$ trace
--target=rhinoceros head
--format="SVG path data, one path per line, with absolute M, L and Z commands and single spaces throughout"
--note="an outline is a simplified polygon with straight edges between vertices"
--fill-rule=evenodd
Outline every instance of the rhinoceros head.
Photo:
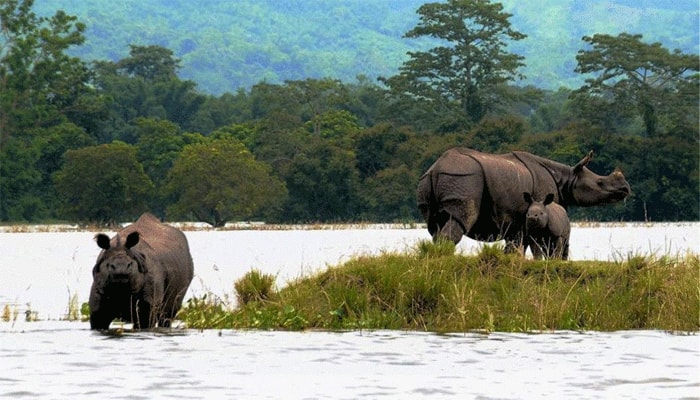
M 631 190 L 629 185 L 621 171 L 617 169 L 607 176 L 601 176 L 589 170 L 586 166 L 593 157 L 593 151 L 590 151 L 581 161 L 572 168 L 573 178 L 571 182 L 571 194 L 575 205 L 582 206 L 591 206 L 618 202 L 630 195 Z
M 526 215 L 526 222 L 528 230 L 537 230 L 545 228 L 548 224 L 549 216 L 546 206 L 554 201 L 554 194 L 551 193 L 547 195 L 544 201 L 537 201 L 533 199 L 531 193 L 527 192 L 523 193 L 525 200 L 529 205 Z
M 116 245 L 112 246 L 109 237 L 104 234 L 98 234 L 95 238 L 99 247 L 103 249 L 93 270 L 93 279 L 102 281 L 102 285 L 118 290 L 128 290 L 132 293 L 138 292 L 143 288 L 147 271 L 143 254 L 135 250 L 134 247 L 139 241 L 139 232 L 132 232 L 127 237 L 124 243 L 121 242 L 121 237 L 117 236 L 116 241 Z

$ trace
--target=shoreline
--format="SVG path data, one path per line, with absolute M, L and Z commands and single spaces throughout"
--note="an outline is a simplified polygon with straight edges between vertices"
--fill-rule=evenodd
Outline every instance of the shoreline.
M 228 223 L 223 227 L 215 228 L 205 223 L 197 222 L 166 222 L 164 222 L 185 231 L 219 232 L 224 231 L 286 231 L 349 230 L 391 230 L 426 229 L 426 223 L 360 223 L 316 224 L 268 224 L 264 222 L 240 222 Z M 116 227 L 98 226 L 83 226 L 76 224 L 9 224 L 0 226 L 0 233 L 49 233 L 72 232 L 113 232 Z M 637 221 L 633 222 L 615 222 L 580 221 L 571 223 L 572 228 L 601 228 L 630 227 L 634 228 L 645 227 L 681 227 L 686 226 L 691 227 L 696 226 L 700 229 L 700 221 L 650 222 Z M 121 227 L 127 226 L 133 222 L 124 222 L 117 226 Z

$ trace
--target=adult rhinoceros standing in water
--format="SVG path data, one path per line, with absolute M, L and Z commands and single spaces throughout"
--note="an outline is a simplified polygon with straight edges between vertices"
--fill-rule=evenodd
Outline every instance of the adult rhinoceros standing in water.
M 617 202 L 626 198 L 630 193 L 630 187 L 619 169 L 607 176 L 596 175 L 586 167 L 593 155 L 592 151 L 573 167 L 525 152 L 516 151 L 499 155 L 487 154 L 465 148 L 453 148 L 445 152 L 420 179 L 417 190 L 417 203 L 433 239 L 444 237 L 458 244 L 464 234 L 475 240 L 490 241 L 505 239 L 507 252 L 522 248 L 524 224 L 528 204 L 523 197 L 523 192 L 530 192 L 534 198 L 543 198 L 549 193 L 554 193 L 554 201 L 562 206 L 592 206 Z
M 89 301 L 91 329 L 107 329 L 113 319 L 118 318 L 133 323 L 135 329 L 147 329 L 155 326 L 168 327 L 181 306 L 185 294 L 193 278 L 193 262 L 185 235 L 178 229 L 162 223 L 152 214 L 143 214 L 137 221 L 118 232 L 111 240 L 104 234 L 97 234 L 96 239 L 98 246 L 102 248 L 92 272 L 93 280 Z

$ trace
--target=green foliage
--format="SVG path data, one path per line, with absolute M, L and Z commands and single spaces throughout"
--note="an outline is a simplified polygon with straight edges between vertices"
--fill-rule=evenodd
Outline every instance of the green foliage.
M 218 329 L 227 328 L 233 326 L 235 321 L 234 317 L 224 302 L 212 296 L 203 295 L 205 296 L 190 298 L 179 311 L 176 318 L 184 322 L 189 328 L 196 329 Z
M 455 253 L 456 246 L 453 241 L 441 239 L 436 242 L 428 240 L 424 240 L 419 242 L 416 247 L 417 254 L 419 258 L 425 258 L 440 257 L 453 256 Z
M 302 221 L 314 221 L 351 220 L 355 217 L 357 209 L 357 187 L 359 183 L 359 175 L 355 167 L 355 155 L 353 151 L 346 148 L 341 144 L 314 136 L 306 135 L 307 143 L 295 154 L 282 173 L 289 191 L 290 201 L 285 205 L 284 215 L 291 220 Z
M 191 81 L 181 81 L 176 74 L 179 68 L 179 60 L 175 59 L 171 50 L 158 46 L 140 46 L 130 45 L 130 56 L 116 62 L 100 61 L 94 63 L 95 83 L 106 97 L 111 98 L 109 126 L 103 126 L 103 140 L 119 139 L 133 144 L 136 140 L 133 124 L 140 118 L 154 118 L 168 120 L 185 129 L 194 124 L 194 119 L 207 97 L 195 92 L 196 84 Z
M 90 312 L 89 302 L 85 302 L 81 304 L 80 311 L 80 319 L 83 321 L 87 321 L 89 320 Z
M 470 147 L 485 152 L 496 153 L 501 152 L 509 147 L 519 143 L 526 130 L 526 126 L 525 122 L 522 118 L 515 116 L 508 116 L 499 118 L 487 117 L 480 121 L 470 132 Z
M 504 98 L 495 98 L 498 87 L 519 77 L 517 70 L 524 65 L 522 56 L 504 51 L 506 40 L 522 40 L 527 36 L 512 29 L 509 19 L 512 15 L 504 12 L 502 4 L 483 0 L 449 0 L 445 3 L 427 3 L 418 8 L 420 23 L 404 35 L 409 38 L 431 37 L 439 40 L 439 45 L 425 52 L 408 52 L 410 59 L 401 66 L 399 75 L 383 81 L 396 93 L 409 93 L 438 109 L 444 115 L 446 108 L 458 118 L 464 118 L 469 122 L 478 122 Z
M 279 21 L 302 12 L 327 20 L 321 9 L 333 9 L 343 16 L 323 32 L 296 26 L 330 41 L 341 32 L 351 42 L 353 33 L 339 27 L 360 24 L 398 37 L 407 30 L 414 46 L 400 73 L 385 81 L 397 84 L 384 87 L 361 75 L 352 84 L 305 70 L 286 80 L 255 73 L 257 84 L 215 97 L 199 93 L 194 81 L 180 79 L 205 44 L 195 40 L 153 40 L 170 46 L 123 44 L 124 57 L 116 61 L 117 50 L 89 65 L 64 53 L 81 51 L 85 26 L 63 12 L 44 18 L 32 14 L 32 1 L 6 1 L 0 8 L 3 24 L 0 72 L 0 221 L 33 221 L 76 217 L 76 209 L 83 210 L 80 218 L 121 219 L 109 209 L 85 214 L 95 203 L 71 193 L 70 213 L 66 207 L 66 193 L 60 193 L 54 175 L 65 167 L 66 152 L 118 140 L 134 145 L 138 161 L 154 186 L 138 197 L 140 206 L 163 217 L 168 209 L 171 218 L 204 219 L 219 225 L 231 218 L 259 218 L 271 222 L 362 221 L 411 222 L 420 219 L 415 204 L 416 180 L 447 148 L 461 146 L 496 152 L 524 150 L 571 165 L 591 149 L 597 154 L 590 168 L 602 174 L 620 166 L 632 186 L 633 195 L 626 202 L 611 206 L 569 210 L 570 218 L 594 220 L 700 220 L 698 200 L 698 61 L 692 56 L 641 41 L 641 35 L 590 34 L 587 29 L 563 27 L 560 18 L 569 18 L 570 9 L 543 3 L 536 7 L 551 18 L 548 30 L 533 23 L 531 8 L 505 2 L 503 6 L 485 1 L 430 3 L 420 7 L 417 21 L 394 16 L 403 13 L 414 15 L 419 4 L 392 5 L 379 23 L 375 13 L 390 6 L 381 3 L 371 12 L 354 4 L 340 5 L 325 1 L 315 5 L 274 6 L 274 12 L 255 21 L 286 13 Z M 561 33 L 572 31 L 585 36 L 586 48 L 578 55 L 580 79 L 590 78 L 586 85 L 573 93 L 564 88 L 554 92 L 505 85 L 520 74 L 524 42 L 510 26 L 511 19 L 535 38 L 551 30 L 557 32 L 537 45 L 580 43 Z M 308 48 L 276 47 L 287 39 L 278 37 L 273 46 L 259 47 L 269 33 L 248 21 L 220 32 L 256 32 L 256 41 L 216 41 L 218 47 L 240 50 L 238 63 L 261 63 L 266 68 L 301 68 L 300 59 L 287 56 L 301 51 L 325 70 L 335 72 L 328 51 L 313 55 Z M 213 154 L 209 142 L 235 137 L 252 154 L 255 168 L 242 168 L 252 156 L 223 165 L 212 162 L 200 166 L 193 156 L 177 172 L 180 182 L 171 177 L 186 145 L 201 145 L 203 153 Z M 270 11 L 271 2 L 238 4 L 241 13 Z M 357 54 L 363 63 L 384 61 L 389 52 L 382 41 L 379 56 Z M 228 79 L 242 72 L 230 67 L 218 69 L 217 79 Z M 603 6 L 578 7 L 571 8 L 592 18 Z M 92 5 L 89 21 L 94 24 L 102 6 Z M 476 37 L 478 28 L 493 28 L 482 41 Z M 661 7 L 655 16 L 665 21 L 669 5 Z M 563 59 L 565 52 L 558 50 L 550 59 Z M 213 62 L 203 62 L 197 68 L 212 69 Z M 114 30 L 109 40 L 126 33 Z M 362 39 L 375 44 L 378 35 Z M 270 188 L 265 196 L 253 189 Z M 595 26 L 605 27 L 611 23 L 596 21 Z M 72 5 L 84 12 L 85 3 Z M 183 3 L 174 8 L 181 10 L 191 6 Z M 682 32 L 675 24 L 668 32 Z M 93 38 L 85 46 L 95 50 Z M 135 6 L 128 1 L 119 10 Z M 372 63 L 373 74 L 382 69 Z M 149 33 L 134 42 L 142 44 Z
M 604 34 L 596 34 L 592 36 L 584 36 L 583 40 L 591 46 L 591 50 L 581 50 L 576 57 L 578 64 L 575 71 L 584 74 L 593 73 L 595 76 L 586 80 L 586 84 L 575 93 L 585 94 L 585 99 L 590 98 L 601 101 L 609 108 L 614 108 L 618 113 L 639 116 L 643 122 L 646 136 L 653 137 L 659 134 L 659 116 L 665 111 L 680 108 L 686 110 L 679 115 L 691 113 L 696 117 L 692 119 L 698 121 L 698 104 L 696 95 L 687 99 L 677 94 L 687 86 L 692 85 L 697 93 L 697 78 L 700 66 L 697 55 L 684 54 L 678 49 L 671 52 L 659 43 L 646 44 L 642 42 L 642 35 L 622 33 L 616 36 Z
M 443 332 L 460 332 L 474 330 L 521 332 L 548 330 L 596 330 L 659 329 L 674 331 L 699 331 L 700 327 L 697 317 L 700 310 L 700 297 L 697 276 L 700 271 L 700 261 L 696 255 L 681 257 L 650 257 L 630 256 L 626 261 L 610 262 L 529 261 L 515 255 L 505 255 L 497 247 L 485 247 L 478 256 L 449 255 L 441 249 L 429 256 L 425 252 L 439 249 L 425 244 L 414 254 L 387 254 L 371 257 L 359 257 L 337 267 L 291 283 L 264 302 L 251 302 L 229 311 L 219 308 L 211 320 L 189 317 L 203 314 L 211 308 L 210 304 L 199 305 L 200 300 L 192 300 L 181 314 L 189 326 L 200 328 L 306 329 L 403 329 Z M 490 264 L 491 273 L 484 274 L 484 263 Z
M 274 285 L 275 277 L 269 274 L 264 274 L 257 270 L 253 269 L 238 280 L 234 281 L 234 287 L 236 294 L 236 298 L 239 305 L 245 305 L 254 301 L 264 301 L 270 299 L 275 293 Z
M 135 147 L 119 142 L 110 144 L 86 147 L 76 150 L 67 150 L 65 164 L 55 177 L 56 189 L 60 197 L 61 207 L 61 215 L 67 218 L 83 222 L 112 223 L 134 219 L 147 209 L 147 201 L 153 190 L 153 184 L 144 171 L 142 164 L 137 160 Z
M 275 84 L 311 77 L 330 77 L 349 82 L 362 73 L 373 80 L 379 76 L 392 76 L 406 59 L 407 51 L 424 51 L 436 45 L 432 40 L 415 41 L 403 39 L 402 35 L 419 21 L 415 11 L 427 0 L 403 0 L 397 3 L 378 0 L 347 1 L 321 0 L 283 4 L 276 0 L 224 2 L 217 3 L 177 2 L 123 0 L 117 4 L 96 0 L 54 0 L 49 2 L 36 2 L 37 13 L 46 16 L 60 8 L 86 22 L 87 44 L 71 52 L 87 60 L 116 60 L 128 54 L 128 44 L 162 44 L 172 49 L 181 62 L 183 79 L 195 80 L 204 92 L 219 96 L 227 92 L 235 93 L 239 88 L 248 89 L 261 81 Z M 679 47 L 691 53 L 697 49 L 698 4 L 692 0 L 656 0 L 640 2 L 617 0 L 590 3 L 569 1 L 559 2 L 544 0 L 502 0 L 504 10 L 512 14 L 513 25 L 528 35 L 528 39 L 509 45 L 513 52 L 526 57 L 528 66 L 522 69 L 529 79 L 525 82 L 541 88 L 556 90 L 559 86 L 578 87 L 584 80 L 573 71 L 573 61 L 582 36 L 597 33 L 637 32 L 673 48 Z
M 168 191 L 178 199 L 168 209 L 168 214 L 173 218 L 180 218 L 192 215 L 198 220 L 219 228 L 232 219 L 245 220 L 280 206 L 286 198 L 287 194 L 284 184 L 271 175 L 271 169 L 269 165 L 258 161 L 241 142 L 231 137 L 225 137 L 218 139 L 211 139 L 185 146 L 169 173 L 168 180 Z
M 76 107 L 80 105 L 82 97 L 91 91 L 87 85 L 89 74 L 83 62 L 64 53 L 70 48 L 83 43 L 85 25 L 62 11 L 58 11 L 51 17 L 39 17 L 32 12 L 33 1 L 29 0 L 0 2 L 0 216 L 0 220 L 30 220 L 38 216 L 45 217 L 49 214 L 49 206 L 41 201 L 42 192 L 51 197 L 51 190 L 46 185 L 47 177 L 55 171 L 54 167 L 59 163 L 60 154 L 51 154 L 54 160 L 46 159 L 51 151 L 47 143 L 55 137 L 53 127 L 60 125 L 75 114 Z
M 412 171 L 404 164 L 397 167 L 388 167 L 365 179 L 358 191 L 361 200 L 363 212 L 368 220 L 380 222 L 412 221 L 416 219 L 418 212 L 415 202 L 415 184 L 418 180 L 418 175 Z

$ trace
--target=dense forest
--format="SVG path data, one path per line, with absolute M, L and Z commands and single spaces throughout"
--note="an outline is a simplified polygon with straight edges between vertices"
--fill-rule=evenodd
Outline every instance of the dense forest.
M 199 220 L 218 226 L 234 220 L 264 220 L 270 222 L 419 221 L 414 195 L 418 178 L 443 151 L 457 145 L 490 152 L 524 150 L 572 165 L 591 149 L 596 154 L 589 168 L 604 175 L 619 167 L 632 185 L 633 195 L 622 205 L 569 210 L 572 219 L 644 221 L 699 220 L 699 56 L 632 33 L 592 33 L 579 40 L 579 49 L 568 62 L 582 83 L 574 87 L 554 89 L 522 83 L 523 71 L 531 60 L 515 50 L 531 33 L 512 23 L 515 17 L 497 2 L 456 0 L 415 5 L 413 24 L 401 32 L 402 40 L 422 43 L 411 49 L 395 71 L 377 78 L 361 75 L 344 81 L 328 71 L 328 76 L 303 75 L 277 83 L 258 75 L 254 84 L 211 94 L 180 74 L 187 57 L 177 58 L 171 45 L 130 43 L 123 57 L 89 60 L 79 55 L 88 28 L 82 20 L 61 10 L 37 13 L 31 0 L 0 1 L 0 222 L 71 220 L 84 223 L 128 221 L 147 209 L 169 220 Z M 303 7 L 304 2 L 284 2 L 292 11 Z M 255 49 L 258 44 L 244 37 L 237 41 Z M 153 12 L 151 30 L 158 31 L 158 13 Z M 239 56 L 255 57 L 256 51 L 240 52 Z M 276 23 L 262 18 L 255 26 Z M 221 70 L 210 71 L 229 79 Z
M 436 43 L 432 38 L 407 39 L 402 36 L 419 22 L 416 10 L 427 0 L 315 0 L 311 1 L 239 0 L 232 2 L 205 0 L 124 0 L 117 2 L 98 0 L 54 0 L 36 2 L 37 15 L 52 16 L 58 8 L 78 17 L 86 26 L 84 43 L 67 51 L 87 61 L 100 60 L 117 61 L 129 55 L 129 45 L 156 45 L 170 49 L 181 62 L 180 78 L 195 81 L 202 92 L 217 95 L 249 88 L 262 81 L 281 84 L 288 80 L 332 78 L 351 83 L 359 74 L 373 79 L 395 75 L 410 51 L 426 51 Z M 575 56 L 581 45 L 581 37 L 596 34 L 640 33 L 649 42 L 659 42 L 669 49 L 678 48 L 687 53 L 696 53 L 699 42 L 699 9 L 697 0 L 527 0 L 503 0 L 504 11 L 512 14 L 511 23 L 515 29 L 528 35 L 523 40 L 510 43 L 510 50 L 525 57 L 527 62 L 520 71 L 526 76 L 521 84 L 552 90 L 562 87 L 575 88 L 584 84 L 584 76 L 575 72 Z

